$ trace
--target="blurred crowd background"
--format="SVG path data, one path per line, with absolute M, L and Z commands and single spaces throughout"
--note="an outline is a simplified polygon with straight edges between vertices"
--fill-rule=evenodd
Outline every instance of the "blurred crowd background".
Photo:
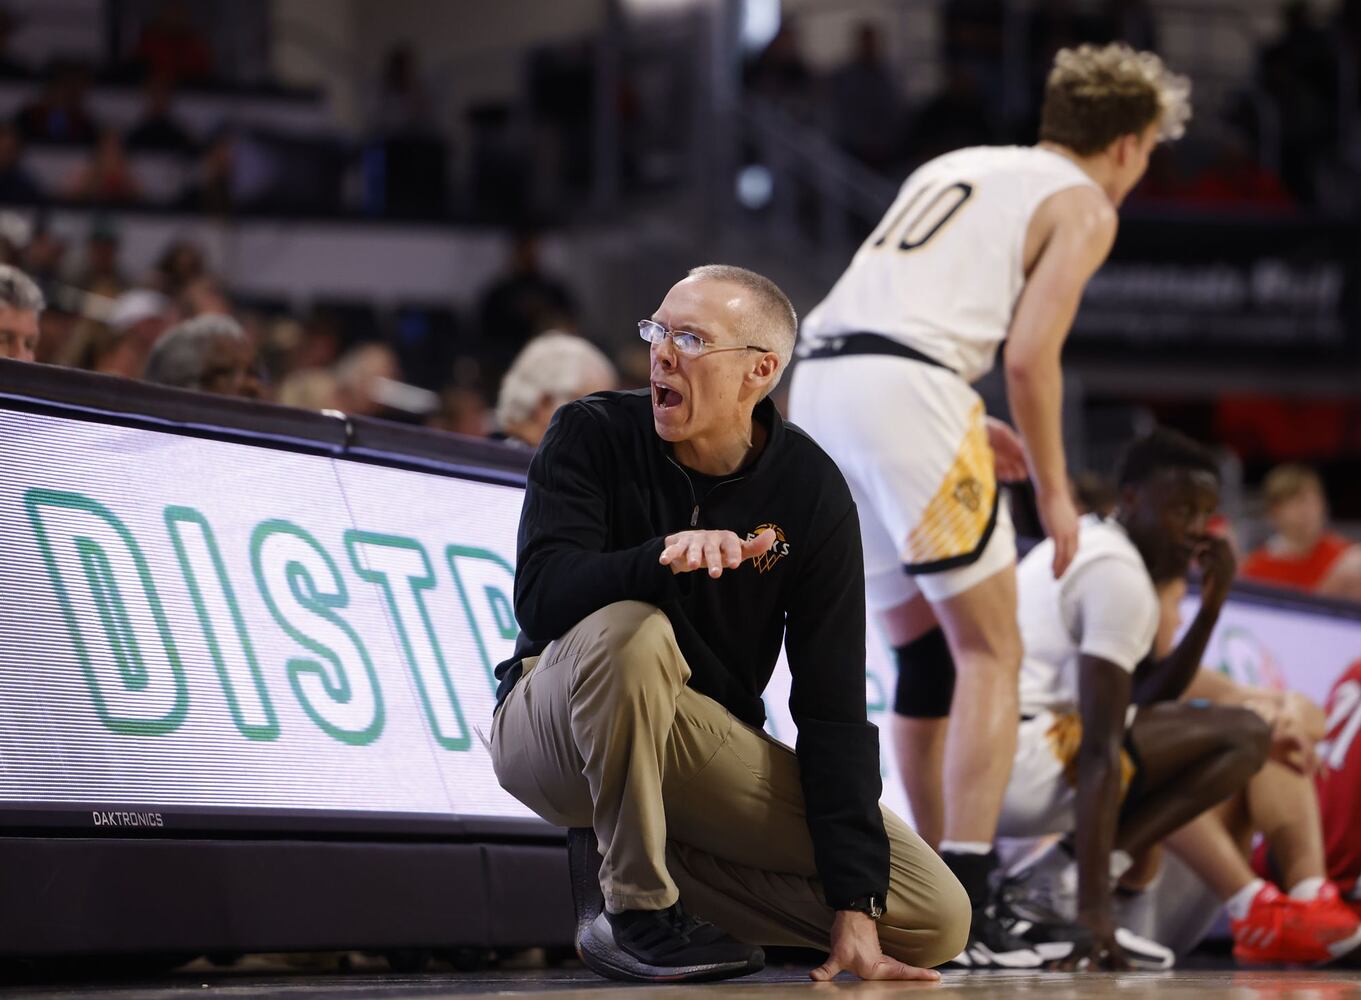
M 1065 422 L 1078 492 L 1092 509 L 1112 501 L 1103 475 L 1130 434 L 1162 421 L 1218 447 L 1228 484 L 1223 528 L 1237 537 L 1250 576 L 1361 599 L 1361 584 L 1339 568 L 1361 555 L 1361 157 L 1361 3 L 1356 0 L 734 0 L 195 0 L 0 0 L 0 259 L 31 274 L 46 295 L 38 362 L 400 421 L 533 446 L 559 402 L 598 388 L 647 384 L 647 352 L 635 328 L 687 266 L 719 259 L 770 273 L 804 311 L 823 295 L 915 164 L 949 149 L 979 143 L 1033 141 L 1039 93 L 1053 53 L 1067 44 L 1118 39 L 1156 51 L 1194 79 L 1196 115 L 1186 140 L 1161 150 L 1129 204 L 1114 259 L 1092 285 L 1068 353 Z M 1000 385 L 983 393 L 1004 414 Z

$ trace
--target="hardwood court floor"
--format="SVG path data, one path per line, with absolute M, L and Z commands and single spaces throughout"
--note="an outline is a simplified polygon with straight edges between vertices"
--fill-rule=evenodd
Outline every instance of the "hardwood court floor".
M 1159 1000 L 1340 1000 L 1361 999 L 1361 973 L 1332 971 L 1249 972 L 1200 970 L 1106 975 L 1003 973 L 980 974 L 948 973 L 940 985 L 857 982 L 849 979 L 831 984 L 811 984 L 803 968 L 781 967 L 744 980 L 700 986 L 637 987 L 600 981 L 580 969 L 473 973 L 439 972 L 411 976 L 382 973 L 317 974 L 247 970 L 224 972 L 194 968 L 163 977 L 139 982 L 75 982 L 0 986 L 0 997 L 31 997 L 49 1000 L 91 1000 L 96 997 L 118 1000 L 184 1000 L 189 997 L 276 1000 L 433 1000 L 484 996 L 519 997 L 551 994 L 554 1000 L 682 1000 L 773 1000 L 787 996 L 848 995 L 868 997 L 910 996 L 924 1000 L 933 993 L 941 1000 L 966 1000 L 1004 996 L 1056 1000 L 1155 997 Z

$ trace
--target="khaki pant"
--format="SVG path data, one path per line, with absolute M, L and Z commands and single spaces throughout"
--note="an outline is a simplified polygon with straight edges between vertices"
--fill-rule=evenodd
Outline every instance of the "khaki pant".
M 500 785 L 546 820 L 560 826 L 593 827 L 604 858 L 600 882 L 609 910 L 664 908 L 683 896 L 687 907 L 748 943 L 827 948 L 834 913 L 824 901 L 806 821 L 797 760 L 792 750 L 737 720 L 715 701 L 686 687 L 690 674 L 665 614 L 647 603 L 620 602 L 588 616 L 535 659 L 525 661 L 525 673 L 497 713 L 492 729 L 491 754 Z M 891 851 L 889 892 L 879 930 L 884 952 L 903 961 L 929 967 L 948 961 L 963 950 L 971 918 L 967 895 L 943 862 L 900 818 L 883 811 Z

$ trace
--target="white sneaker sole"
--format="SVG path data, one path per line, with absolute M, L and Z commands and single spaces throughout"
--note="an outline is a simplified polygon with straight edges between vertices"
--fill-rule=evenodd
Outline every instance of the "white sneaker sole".
M 981 943 L 974 943 L 967 947 L 951 964 L 968 969 L 1034 969 L 1042 967 L 1046 960 L 1037 949 L 1028 949 L 1006 952 L 994 952 Z M 1064 946 L 1070 951 L 1071 944 Z M 1066 949 L 1060 958 L 1067 955 Z

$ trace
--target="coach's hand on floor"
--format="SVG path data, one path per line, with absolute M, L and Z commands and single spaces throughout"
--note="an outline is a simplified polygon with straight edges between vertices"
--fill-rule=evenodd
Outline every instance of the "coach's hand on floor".
M 777 540 L 774 531 L 768 528 L 751 540 L 743 540 L 733 532 L 725 530 L 701 530 L 685 531 L 665 537 L 665 547 L 659 560 L 662 565 L 669 566 L 675 575 L 705 568 L 712 579 L 720 577 L 724 569 L 737 569 L 743 561 L 765 554 Z
M 851 972 L 863 980 L 937 981 L 941 978 L 938 972 L 911 966 L 883 954 L 880 946 L 877 923 L 866 914 L 859 911 L 837 911 L 831 931 L 831 952 L 824 963 L 810 972 L 810 978 L 818 982 L 827 982 L 843 971 Z

